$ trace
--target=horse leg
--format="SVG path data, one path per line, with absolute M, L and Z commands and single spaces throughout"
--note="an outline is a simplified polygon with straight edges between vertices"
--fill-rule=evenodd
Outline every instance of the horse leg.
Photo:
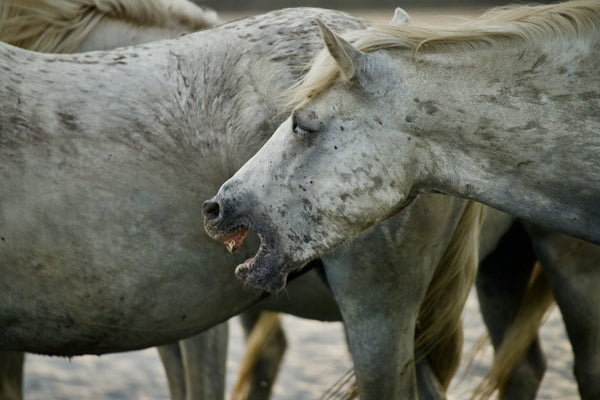
M 574 353 L 575 362 L 574 372 L 582 400 L 600 399 L 600 290 L 600 271 L 599 267 L 600 253 L 600 247 L 595 245 L 554 232 L 539 228 L 532 228 L 532 235 L 536 251 L 563 317 L 566 328 Z
M 394 274 L 394 269 L 388 265 L 382 265 L 388 273 L 378 277 L 382 271 L 374 265 L 364 264 L 362 268 L 355 268 L 346 261 L 340 264 L 331 263 L 331 269 L 326 265 L 327 276 L 342 314 L 349 348 L 352 356 L 357 382 L 359 397 L 363 400 L 388 399 L 405 399 L 409 400 L 418 398 L 414 354 L 414 335 L 418 310 L 427 285 L 422 283 L 428 277 L 403 280 Z M 427 267 L 417 266 L 414 270 L 426 271 Z
M 16 351 L 0 351 L 0 399 L 5 400 L 21 400 L 23 397 L 23 372 L 25 357 L 25 353 Z
M 214 400 L 223 399 L 225 394 L 225 383 L 226 363 L 228 340 L 228 323 L 224 322 L 190 338 L 179 341 L 185 374 L 186 400 Z
M 486 256 L 480 264 L 477 275 L 476 286 L 483 320 L 488 330 L 493 346 L 497 350 L 502 342 L 504 334 L 511 322 L 523 298 L 536 258 L 528 234 L 520 222 L 516 222 L 502 238 L 493 252 Z M 507 399 L 534 399 L 546 367 L 538 337 L 530 346 L 526 356 L 513 372 L 505 387 L 501 389 Z
M 277 313 L 261 311 L 254 309 L 250 309 L 239 315 L 246 338 L 246 349 L 232 397 L 233 400 L 263 400 L 269 398 L 284 354 L 287 346 L 286 338 Z
M 179 342 L 175 342 L 167 345 L 158 346 L 157 349 L 164 367 L 168 383 L 170 396 L 170 400 L 185 400 L 186 387 L 185 386 L 185 375 Z
M 394 252 L 395 246 L 386 246 L 385 240 L 376 240 L 365 241 L 365 247 L 361 247 L 359 239 L 355 239 L 352 249 L 337 250 L 334 256 L 324 256 L 325 272 L 334 296 L 340 308 L 356 376 L 359 396 L 363 400 L 396 399 L 418 399 L 414 353 L 414 335 L 418 310 L 434 269 L 423 265 L 410 265 L 409 269 Z M 378 256 L 378 263 L 368 258 L 374 256 Z

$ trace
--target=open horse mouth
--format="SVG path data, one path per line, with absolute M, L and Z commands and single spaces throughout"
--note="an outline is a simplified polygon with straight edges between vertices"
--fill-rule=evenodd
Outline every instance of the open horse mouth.
M 226 238 L 222 240 L 223 244 L 225 245 L 227 250 L 231 253 L 235 251 L 240 248 L 247 235 L 248 231 L 249 231 L 247 227 L 241 225 L 234 233 L 230 235 Z
M 272 293 L 278 292 L 285 287 L 288 274 L 295 269 L 294 264 L 287 261 L 276 241 L 272 240 L 257 231 L 257 233 L 261 241 L 260 246 L 255 256 L 248 259 L 236 267 L 235 274 L 238 278 L 246 282 L 251 285 Z M 247 229 L 245 233 L 237 233 L 236 237 L 245 236 Z
M 244 225 L 239 225 L 225 233 L 222 226 L 218 228 L 210 224 L 205 224 L 205 229 L 212 238 L 224 244 L 226 248 L 229 252 L 233 252 L 240 248 L 251 229 L 257 233 L 261 241 L 261 243 L 256 255 L 246 260 L 235 268 L 235 276 L 252 286 L 274 293 L 282 290 L 285 286 L 289 273 L 303 264 L 289 262 L 280 249 L 279 242 L 270 236 L 264 234 L 250 226 Z

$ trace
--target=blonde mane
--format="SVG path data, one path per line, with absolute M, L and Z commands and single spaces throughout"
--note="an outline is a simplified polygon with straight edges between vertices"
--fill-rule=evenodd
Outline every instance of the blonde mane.
M 498 45 L 510 40 L 518 40 L 530 43 L 538 43 L 555 36 L 574 37 L 587 35 L 600 36 L 600 0 L 576 0 L 554 5 L 532 6 L 514 6 L 494 8 L 477 18 L 460 25 L 448 27 L 438 27 L 411 25 L 379 25 L 365 30 L 352 32 L 344 37 L 359 49 L 365 52 L 396 48 L 410 50 L 415 54 L 420 51 L 433 50 L 446 50 L 454 48 L 466 49 L 481 45 Z M 290 104 L 294 107 L 302 106 L 311 98 L 331 85 L 338 75 L 339 68 L 327 50 L 323 49 L 309 65 L 310 69 L 303 79 L 290 93 L 291 99 Z
M 103 18 L 115 18 L 138 25 L 172 29 L 184 27 L 189 32 L 199 30 L 215 24 L 218 20 L 214 11 L 203 9 L 185 0 L 174 1 L 166 0 L 141 0 L 137 1 L 117 0 L 1 0 L 0 5 L 0 40 L 16 46 L 36 51 L 63 53 L 73 52 Z

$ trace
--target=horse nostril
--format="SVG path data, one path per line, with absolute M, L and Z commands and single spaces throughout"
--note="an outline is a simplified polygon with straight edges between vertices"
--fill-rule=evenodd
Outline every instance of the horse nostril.
M 208 200 L 203 203 L 203 213 L 205 218 L 208 219 L 214 219 L 218 217 L 220 213 L 220 207 L 218 203 L 211 200 Z

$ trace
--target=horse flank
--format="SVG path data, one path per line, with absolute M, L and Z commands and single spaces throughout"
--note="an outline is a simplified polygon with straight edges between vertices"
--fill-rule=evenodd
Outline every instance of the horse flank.
M 465 50 L 480 46 L 500 46 L 508 41 L 519 41 L 530 44 L 539 43 L 558 37 L 571 38 L 600 36 L 600 3 L 596 0 L 576 0 L 554 5 L 534 6 L 514 6 L 494 8 L 479 17 L 460 25 L 444 27 L 437 27 L 413 25 L 381 25 L 344 35 L 355 47 L 364 52 L 373 52 L 384 49 L 407 49 L 416 54 L 420 51 L 430 50 L 447 51 L 453 49 Z M 327 50 L 323 49 L 309 65 L 310 70 L 299 84 L 290 91 L 290 104 L 293 108 L 305 105 L 309 99 L 329 87 L 338 76 L 339 68 Z
M 203 29 L 216 24 L 218 20 L 216 13 L 209 9 L 204 9 L 186 0 L 167 2 L 163 0 L 130 1 L 122 0 L 3 0 L 0 4 L 0 38 L 10 44 L 35 51 L 62 53 L 71 53 L 78 47 L 104 18 L 114 18 L 137 25 L 157 28 L 178 28 L 183 27 L 189 32 Z

